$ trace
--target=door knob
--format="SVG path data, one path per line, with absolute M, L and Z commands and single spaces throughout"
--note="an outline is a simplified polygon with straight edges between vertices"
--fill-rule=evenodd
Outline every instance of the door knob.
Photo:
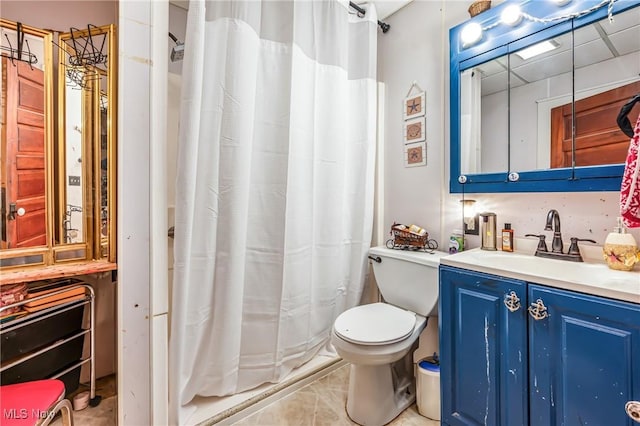
M 9 206 L 9 210 L 8 217 L 7 215 L 8 220 L 14 220 L 16 219 L 16 215 L 21 217 L 25 215 L 26 211 L 23 207 L 17 208 L 17 207 L 16 203 L 10 203 Z
M 640 423 L 640 402 L 638 401 L 628 401 L 625 405 L 625 410 L 628 416 L 633 420 L 638 423 Z

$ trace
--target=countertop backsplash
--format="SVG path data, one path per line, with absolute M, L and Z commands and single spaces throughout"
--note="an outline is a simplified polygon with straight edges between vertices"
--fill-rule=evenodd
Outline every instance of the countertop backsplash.
M 568 245 L 571 237 L 595 239 L 597 246 L 602 246 L 607 236 L 616 225 L 616 219 L 619 215 L 619 192 L 577 192 L 575 193 L 479 194 L 465 194 L 465 199 L 476 199 L 476 212 L 491 211 L 497 214 L 496 228 L 499 236 L 504 223 L 511 223 L 516 238 L 529 234 L 545 234 L 548 244 L 552 242 L 553 232 L 544 230 L 547 214 L 551 208 L 559 212 L 561 224 L 561 231 L 564 243 Z M 460 194 L 449 194 L 450 200 L 449 205 L 457 207 L 459 211 L 448 213 L 443 231 L 448 236 L 452 229 L 461 229 L 461 219 Z M 467 249 L 481 246 L 479 236 L 466 235 Z M 640 245 L 640 228 L 628 229 Z M 581 241 L 580 248 L 586 247 L 593 244 Z M 538 239 L 529 237 L 535 244 Z

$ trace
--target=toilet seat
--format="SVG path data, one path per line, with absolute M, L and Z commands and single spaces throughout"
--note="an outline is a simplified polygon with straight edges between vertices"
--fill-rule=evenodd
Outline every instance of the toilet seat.
M 335 319 L 334 328 L 337 335 L 344 340 L 353 343 L 363 345 L 383 345 L 395 343 L 403 340 L 412 334 L 416 323 L 416 317 L 414 313 L 385 303 L 374 303 L 355 307 L 344 312 Z

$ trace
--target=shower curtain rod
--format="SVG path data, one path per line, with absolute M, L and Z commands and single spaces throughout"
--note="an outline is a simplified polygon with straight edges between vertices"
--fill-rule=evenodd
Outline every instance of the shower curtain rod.
M 364 17 L 366 10 L 362 8 L 353 2 L 351 0 L 348 5 L 357 11 L 359 16 Z M 390 24 L 388 24 L 382 21 L 378 20 L 378 24 L 382 30 L 383 33 L 386 33 L 390 28 Z

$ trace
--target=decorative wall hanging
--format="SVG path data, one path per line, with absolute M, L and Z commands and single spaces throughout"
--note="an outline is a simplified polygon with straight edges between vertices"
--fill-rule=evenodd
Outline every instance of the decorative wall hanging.
M 404 158 L 404 163 L 405 167 L 411 167 L 422 166 L 426 165 L 426 142 L 421 142 L 419 143 L 405 145 Z
M 411 92 L 414 87 L 420 87 L 414 82 L 411 87 L 407 96 L 404 100 L 404 119 L 406 120 L 426 115 L 425 114 L 425 104 L 426 96 L 425 92 L 421 90 L 420 92 L 412 95 Z
M 91 90 L 93 81 L 100 80 L 102 75 L 106 72 L 108 57 L 108 46 L 107 42 L 108 36 L 108 32 L 102 27 L 98 27 L 92 24 L 88 24 L 86 29 L 80 29 L 71 27 L 68 34 L 60 44 L 54 43 L 60 50 L 59 57 L 61 65 L 65 66 L 68 85 L 78 89 Z
M 28 63 L 31 69 L 33 70 L 32 65 L 38 62 L 36 55 L 32 53 L 29 44 L 29 40 L 25 38 L 25 33 L 21 22 L 16 22 L 16 37 L 17 47 L 13 46 L 6 32 L 3 34 L 6 40 L 6 45 L 0 45 L 1 56 L 9 58 L 12 64 L 15 64 L 14 60 L 22 61 Z
M 408 120 L 404 122 L 403 130 L 404 140 L 405 144 L 418 142 L 425 141 L 426 137 L 426 122 L 424 116 L 412 120 Z
M 413 81 L 403 102 L 403 114 L 404 120 L 403 129 L 404 155 L 403 153 L 405 167 L 413 167 L 426 165 L 426 133 L 426 113 L 425 109 L 426 93 L 415 81 Z

